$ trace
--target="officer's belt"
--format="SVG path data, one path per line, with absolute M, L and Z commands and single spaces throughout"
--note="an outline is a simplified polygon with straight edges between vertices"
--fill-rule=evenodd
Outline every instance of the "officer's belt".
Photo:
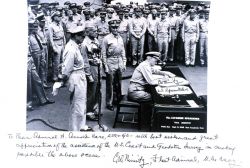
M 142 32 L 142 28 L 141 30 L 134 30 L 134 33 L 141 33 Z
M 184 32 L 190 34 L 194 34 L 198 32 Z
M 70 74 L 85 74 L 84 69 L 83 67 L 78 69 L 73 69 L 72 73 Z
M 119 33 L 127 33 L 129 31 L 119 31 Z
M 130 84 L 133 84 L 139 86 L 145 86 L 137 82 L 131 81 L 130 80 Z
M 53 41 L 58 41 L 63 40 L 63 38 L 53 38 Z
M 158 32 L 158 36 L 159 38 L 164 37 L 170 36 L 169 35 L 169 33 L 167 32 Z
M 202 33 L 208 33 L 208 31 L 199 31 Z
M 146 88 L 144 87 L 147 85 L 142 85 L 136 82 L 134 82 L 130 81 L 130 84 L 129 89 L 131 92 L 136 91 L 145 91 Z
M 43 52 L 43 50 L 39 50 L 37 51 L 33 51 L 30 53 L 35 54 L 42 54 Z
M 172 30 L 176 30 L 176 27 L 171 27 Z
M 107 56 L 107 58 L 119 58 L 119 56 Z

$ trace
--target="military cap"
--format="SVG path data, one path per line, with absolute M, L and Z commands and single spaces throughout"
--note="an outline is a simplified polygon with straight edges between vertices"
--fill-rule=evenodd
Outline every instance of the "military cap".
M 177 9 L 175 10 L 181 10 L 182 9 L 182 5 L 181 4 L 177 4 L 175 8 Z
M 152 8 L 150 9 L 156 9 L 156 5 L 151 4 L 153 5 L 149 6 Z
M 52 6 L 56 6 L 55 3 L 52 2 L 48 5 Z
M 142 12 L 145 14 L 149 14 L 150 12 L 150 11 L 146 9 Z
M 48 3 L 40 3 L 41 6 L 44 7 L 48 6 L 50 4 Z
M 138 8 L 143 9 L 145 7 L 142 5 L 138 5 Z
M 118 9 L 117 14 L 120 15 L 124 14 L 124 11 L 123 10 L 119 10 Z
M 84 28 L 81 26 L 77 26 L 75 27 L 74 27 L 70 29 L 69 28 L 69 33 L 74 34 L 75 34 L 79 33 L 84 32 Z
M 161 9 L 160 12 L 162 14 L 166 14 L 168 12 L 167 9 Z
M 109 22 L 108 20 L 108 24 L 112 27 L 119 27 L 119 26 L 121 22 L 122 21 L 118 18 L 112 18 Z
M 164 6 L 167 7 L 169 5 L 165 2 L 164 2 L 160 4 L 160 6 Z
M 121 8 L 125 8 L 126 6 L 123 4 L 120 5 Z
M 122 11 L 124 11 L 124 13 L 129 13 L 129 9 L 126 8 Z
M 31 9 L 38 9 L 38 5 L 29 5 Z
M 142 12 L 141 9 L 142 8 L 136 8 L 135 7 L 134 12 Z
M 158 60 L 160 60 L 161 53 L 160 52 L 152 51 L 151 52 L 147 52 L 145 55 L 147 58 L 147 56 L 155 58 Z
M 190 15 L 192 13 L 196 13 L 196 10 L 194 9 L 190 9 L 189 11 Z
M 211 11 L 209 10 L 211 9 L 207 8 L 202 11 L 205 13 L 209 13 Z
M 210 5 L 205 5 L 204 8 L 210 8 Z
M 71 8 L 77 8 L 77 4 L 76 3 L 72 3 L 68 6 Z
M 126 5 L 126 8 L 131 8 L 131 5 Z
M 59 11 L 55 11 L 55 12 L 51 14 L 51 18 L 52 20 L 55 16 L 59 16 L 60 18 L 61 14 Z
M 197 5 L 201 6 L 205 6 L 205 3 L 203 2 L 201 2 Z
M 83 6 L 81 5 L 77 5 L 77 8 L 80 10 L 84 9 L 83 8 Z
M 101 7 L 100 10 L 100 12 L 106 12 L 107 14 L 106 9 L 105 7 Z
M 31 30 L 39 28 L 38 27 L 38 22 L 34 20 L 28 22 L 28 28 Z
M 43 13 L 39 13 L 36 17 L 36 19 L 40 22 L 44 22 L 45 20 L 46 22 L 45 17 Z
M 90 6 L 90 2 L 88 1 L 83 3 L 85 5 L 83 6 L 89 7 Z
M 83 9 L 83 14 L 86 15 L 90 15 L 90 10 L 86 9 L 84 11 Z
M 107 13 L 114 13 L 114 9 L 112 8 L 107 8 Z
M 115 5 L 112 7 L 116 10 L 119 10 L 120 8 L 120 6 L 116 5 Z
M 56 10 L 61 11 L 64 9 L 60 6 L 59 5 L 56 9 Z
M 151 12 L 153 14 L 157 14 L 157 10 L 156 9 L 152 9 Z
M 59 2 L 55 2 L 57 1 L 53 2 L 52 1 L 51 5 L 55 6 L 59 5 Z
M 204 11 L 202 7 L 201 6 L 197 6 L 199 7 L 196 7 L 197 12 L 203 13 Z
M 169 8 L 169 11 L 175 11 L 175 10 L 174 6 L 169 6 L 168 10 Z
M 63 9 L 69 9 L 69 5 L 63 5 Z
M 97 30 L 97 27 L 92 24 L 87 24 L 85 27 L 85 31 L 87 32 L 91 30 Z
M 71 4 L 70 1 L 66 1 L 65 3 L 64 1 L 64 5 L 70 5 Z
M 100 10 L 100 15 L 106 15 L 108 13 L 104 10 Z
M 155 9 L 160 10 L 161 8 L 161 6 L 156 6 Z M 167 8 L 166 9 L 167 11 Z

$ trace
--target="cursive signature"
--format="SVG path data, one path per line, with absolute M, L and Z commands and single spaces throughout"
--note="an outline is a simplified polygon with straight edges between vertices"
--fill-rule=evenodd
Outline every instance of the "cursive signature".
M 117 164 L 120 163 L 138 163 L 141 168 L 144 168 L 145 166 L 150 164 L 151 163 L 147 163 L 144 158 L 143 156 L 130 154 L 122 154 L 118 152 L 114 155 L 113 160 L 113 162 Z

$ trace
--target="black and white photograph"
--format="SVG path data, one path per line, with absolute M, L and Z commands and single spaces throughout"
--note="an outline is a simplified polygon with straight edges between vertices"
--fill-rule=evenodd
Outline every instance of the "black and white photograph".
M 247 0 L 232 1 L 170 0 L 21 0 L 17 1 L 3 1 L 0 13 L 1 20 L 0 33 L 1 58 L 0 107 L 1 114 L 0 129 L 1 167 L 24 167 L 28 168 L 61 167 L 77 167 L 81 166 L 123 168 L 157 168 L 161 167 L 182 168 L 249 168 L 249 138 L 248 133 L 249 113 L 249 54 L 250 24 L 248 24 L 249 4 Z
M 26 127 L 28 131 L 90 131 L 141 132 L 184 132 L 207 133 L 207 92 L 208 44 L 208 29 L 210 6 L 210 1 L 172 1 L 152 0 L 132 1 L 78 0 L 72 1 L 60 0 L 56 2 L 48 0 L 28 0 L 27 6 L 28 32 L 27 93 L 27 114 Z

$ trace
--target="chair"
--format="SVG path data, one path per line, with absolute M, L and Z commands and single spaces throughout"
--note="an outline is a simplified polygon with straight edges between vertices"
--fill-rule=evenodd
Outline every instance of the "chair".
M 113 128 L 115 128 L 117 123 L 135 124 L 137 124 L 139 130 L 140 128 L 141 130 L 141 104 L 135 101 L 128 100 L 127 95 L 123 95 L 121 100 L 117 105 L 117 107 L 115 119 L 113 126 Z M 132 120 L 125 120 L 125 115 L 132 115 Z M 131 108 L 136 110 L 131 111 L 122 109 L 125 108 Z M 119 116 L 122 115 L 122 117 L 119 121 Z M 137 122 L 136 120 L 136 115 L 138 118 Z

